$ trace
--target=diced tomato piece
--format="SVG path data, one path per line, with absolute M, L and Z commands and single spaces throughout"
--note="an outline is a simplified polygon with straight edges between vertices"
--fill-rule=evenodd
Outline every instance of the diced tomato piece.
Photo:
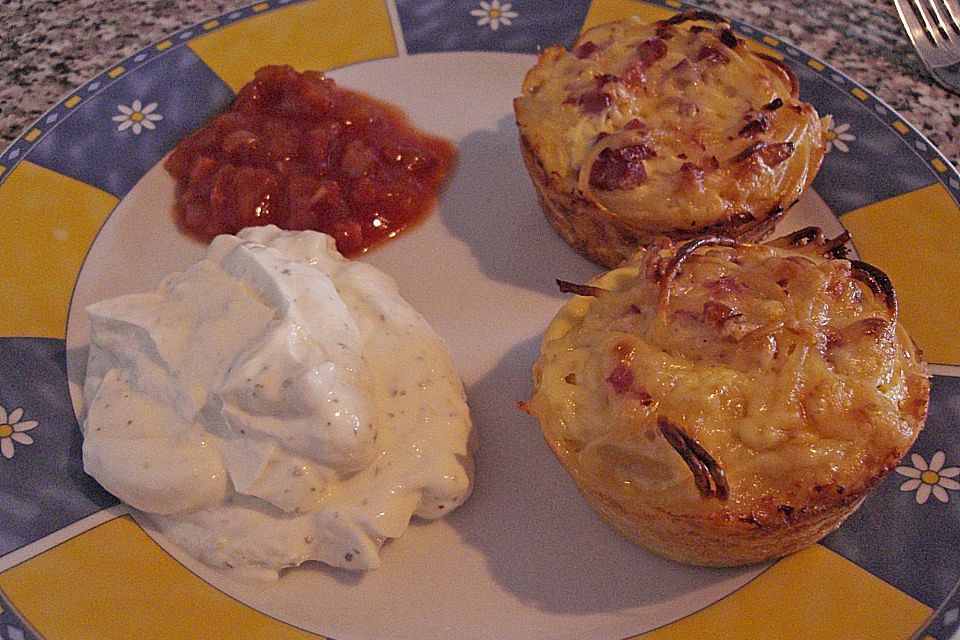
M 360 223 L 355 220 L 347 219 L 342 219 L 321 227 L 321 230 L 334 238 L 337 244 L 338 249 L 345 255 L 353 255 L 362 249 L 364 240 L 364 233 Z
M 221 146 L 224 155 L 231 162 L 237 164 L 255 164 L 260 156 L 261 150 L 260 137 L 256 134 L 250 131 L 241 129 L 224 136 Z
M 379 155 L 376 150 L 362 140 L 352 139 L 346 145 L 340 158 L 339 169 L 347 178 L 354 179 L 370 174 L 379 161 Z
M 197 194 L 205 196 L 209 194 L 212 188 L 218 170 L 220 166 L 217 161 L 210 157 L 201 155 L 196 157 L 190 170 L 189 180 L 191 189 Z
M 234 233 L 245 227 L 269 224 L 274 221 L 273 205 L 279 197 L 279 182 L 275 174 L 266 169 L 251 167 L 240 167 L 225 165 L 217 175 L 210 197 L 211 204 L 218 219 L 220 232 Z
M 199 239 L 208 240 L 218 233 L 233 233 L 246 226 L 273 223 L 285 228 L 322 230 L 336 237 L 340 251 L 351 256 L 416 222 L 432 204 L 452 165 L 453 150 L 449 143 L 415 131 L 398 111 L 365 96 L 340 89 L 320 72 L 298 73 L 289 66 L 268 66 L 256 71 L 253 81 L 241 89 L 232 107 L 180 142 L 164 164 L 179 185 L 175 213 L 180 228 Z

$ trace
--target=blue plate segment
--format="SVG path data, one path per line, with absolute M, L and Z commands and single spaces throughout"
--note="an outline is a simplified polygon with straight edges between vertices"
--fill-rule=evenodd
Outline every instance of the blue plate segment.
M 3 506 L 3 516 L 0 520 L 0 556 L 34 541 L 114 504 L 118 501 L 83 472 L 81 450 L 82 439 L 70 399 L 67 385 L 64 340 L 37 338 L 0 338 L 0 426 L 0 502 Z
M 0 591 L 0 638 L 7 640 L 34 640 L 40 638 L 32 630 L 26 622 L 16 613 L 14 608 L 7 598 Z
M 819 73 L 800 60 L 788 60 L 800 79 L 801 98 L 816 105 L 821 115 L 833 115 L 833 124 L 828 133 L 828 150 L 822 167 L 812 186 L 838 216 L 858 208 L 921 188 L 935 182 L 937 177 L 927 161 L 908 145 L 902 146 L 892 145 L 892 138 L 901 137 L 870 104 L 878 102 L 861 90 L 862 100 L 852 92 L 855 85 L 846 82 L 836 83 L 829 80 L 829 69 Z
M 590 4 L 588 0 L 556 0 L 501 2 L 497 0 L 460 0 L 453 2 L 438 0 L 397 0 L 396 4 L 407 51 L 413 53 L 444 51 L 503 51 L 533 53 L 552 44 L 570 45 L 578 35 Z
M 960 378 L 933 376 L 928 421 L 911 452 L 843 526 L 824 540 L 824 545 L 932 608 L 939 606 L 960 580 L 960 492 L 957 488 L 960 480 L 960 450 L 957 439 L 960 413 Z
M 77 107 L 77 111 L 47 134 L 28 154 L 29 159 L 37 164 L 88 183 L 120 198 L 185 135 L 195 130 L 215 113 L 229 104 L 233 97 L 232 91 L 188 48 L 182 46 L 171 50 L 146 64 L 135 73 L 124 77 Z

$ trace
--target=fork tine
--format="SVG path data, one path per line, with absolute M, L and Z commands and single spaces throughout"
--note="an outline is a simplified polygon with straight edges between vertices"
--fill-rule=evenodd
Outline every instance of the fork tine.
M 927 10 L 930 14 L 934 22 L 934 26 L 938 30 L 941 37 L 941 45 L 950 41 L 950 29 L 945 18 L 946 13 L 937 0 L 926 0 Z
M 897 11 L 918 56 L 934 77 L 938 83 L 955 92 L 960 91 L 960 75 L 953 69 L 960 69 L 960 25 L 957 21 L 960 16 L 959 0 L 894 0 Z
M 954 34 L 953 27 L 949 22 L 955 18 L 947 4 L 947 0 L 927 0 L 940 25 L 940 33 L 942 40 L 939 46 L 947 55 L 960 60 L 960 30 L 959 26 L 957 33 Z
M 919 18 L 919 21 L 922 25 L 923 32 L 935 47 L 939 47 L 942 39 L 938 29 L 934 24 L 934 22 L 923 2 L 919 0 L 907 0 L 909 6 Z
M 915 47 L 926 46 L 933 44 L 932 40 L 928 40 L 926 30 L 910 4 L 910 0 L 895 0 L 894 3 L 902 22 L 906 28 L 910 39 Z
M 960 3 L 956 0 L 941 0 L 946 8 L 952 22 L 952 26 L 955 32 L 960 36 Z

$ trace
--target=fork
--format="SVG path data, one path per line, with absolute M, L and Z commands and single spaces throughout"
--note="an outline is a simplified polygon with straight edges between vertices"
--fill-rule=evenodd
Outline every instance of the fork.
M 898 13 L 910 39 L 920 58 L 939 84 L 953 93 L 960 93 L 960 2 L 956 0 L 894 0 Z

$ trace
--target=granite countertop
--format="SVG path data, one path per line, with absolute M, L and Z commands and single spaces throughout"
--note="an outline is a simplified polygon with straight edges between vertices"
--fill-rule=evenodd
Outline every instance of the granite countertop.
M 0 93 L 0 148 L 4 148 L 65 94 L 116 61 L 182 27 L 244 4 L 243 0 L 136 0 L 0 0 Z M 778 0 L 747 2 L 732 0 L 701 0 L 701 5 L 778 35 L 782 39 L 837 67 L 878 95 L 922 131 L 956 166 L 960 167 L 960 96 L 951 95 L 934 83 L 915 54 L 899 22 L 892 0 L 836 0 L 828 4 L 811 0 Z

